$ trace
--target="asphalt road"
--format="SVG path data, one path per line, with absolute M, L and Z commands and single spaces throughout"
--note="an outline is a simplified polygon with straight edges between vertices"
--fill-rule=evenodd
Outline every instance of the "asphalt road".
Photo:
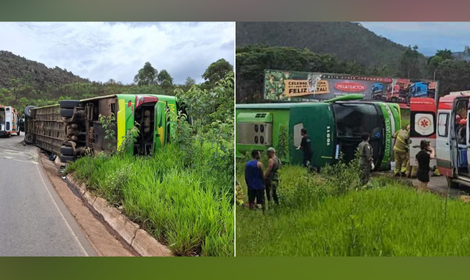
M 9 138 L 0 138 L 0 256 L 96 256 L 95 252 L 74 219 L 53 188 L 39 163 L 37 149 L 33 146 L 22 146 L 23 136 L 13 136 Z

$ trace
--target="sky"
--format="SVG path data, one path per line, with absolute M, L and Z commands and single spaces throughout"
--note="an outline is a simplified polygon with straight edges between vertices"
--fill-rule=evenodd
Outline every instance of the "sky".
M 127 84 L 132 83 L 134 77 L 147 61 L 159 71 L 163 69 L 167 70 L 177 84 L 183 84 L 187 77 L 191 77 L 199 83 L 203 81 L 201 76 L 210 64 L 222 58 L 234 65 L 234 23 L 224 22 L 179 23 L 175 22 L 164 23 L 160 22 L 114 23 L 92 22 L 69 22 L 59 23 L 49 22 L 35 23 L 13 22 L 1 22 L 0 27 L 0 50 L 5 50 L 43 64 L 50 68 L 59 67 L 91 81 L 105 82 L 111 79 Z
M 462 52 L 465 46 L 470 46 L 470 22 L 360 22 L 362 26 L 375 33 L 402 45 L 418 46 L 418 51 L 427 56 L 433 56 L 437 50 L 448 49 L 454 52 Z

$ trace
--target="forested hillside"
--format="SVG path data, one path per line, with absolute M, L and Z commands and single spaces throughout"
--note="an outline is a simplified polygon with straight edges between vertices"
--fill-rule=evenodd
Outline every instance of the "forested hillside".
M 174 95 L 177 88 L 187 92 L 195 84 L 195 80 L 189 76 L 184 84 L 178 85 L 173 83 L 173 79 L 169 72 L 164 69 L 159 70 L 154 68 L 149 61 L 134 75 L 134 84 L 124 85 L 111 79 L 107 82 L 93 82 L 58 67 L 48 68 L 44 64 L 21 57 L 6 51 L 0 51 L 0 104 L 14 106 L 21 112 L 28 105 L 41 106 L 55 104 L 62 100 L 69 99 L 81 99 L 98 96 L 123 93 L 138 94 L 157 94 Z M 216 82 L 224 78 L 234 68 L 226 60 L 221 59 L 208 66 L 205 72 L 199 74 L 206 80 L 197 86 L 203 90 L 209 90 L 214 88 Z
M 342 60 L 354 61 L 367 67 L 372 68 L 385 68 L 387 75 L 397 75 L 401 70 L 401 58 L 407 47 L 398 44 L 376 34 L 363 27 L 359 23 L 343 22 L 249 22 L 237 22 L 236 31 L 236 37 L 237 47 L 255 44 L 280 47 L 296 47 L 301 49 L 308 48 L 311 52 L 321 54 L 328 53 Z M 424 70 L 426 58 L 422 54 L 418 54 L 420 70 Z
M 61 85 L 79 82 L 89 82 L 89 80 L 81 78 L 66 70 L 58 67 L 53 68 L 49 68 L 44 64 L 21 57 L 7 51 L 0 51 L 0 88 L 8 87 L 12 85 L 12 80 L 21 80 L 22 83 L 27 83 L 36 88 L 44 88 L 48 85 Z

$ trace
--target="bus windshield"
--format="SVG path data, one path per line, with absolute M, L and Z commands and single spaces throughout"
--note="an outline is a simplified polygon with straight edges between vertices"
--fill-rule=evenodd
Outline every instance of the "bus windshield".
M 334 103 L 332 106 L 334 113 L 336 125 L 337 138 L 343 158 L 347 162 L 351 161 L 355 156 L 357 147 L 362 140 L 361 135 L 366 132 L 370 134 L 370 143 L 374 151 L 373 153 L 374 163 L 377 166 L 383 156 L 383 143 L 384 123 L 379 110 L 374 104 L 368 103 Z
M 337 129 L 337 137 L 360 137 L 362 133 L 367 132 L 371 133 L 378 127 L 382 128 L 382 126 L 378 117 L 379 112 L 376 107 L 372 104 L 346 104 L 336 103 L 332 105 L 335 114 Z M 375 137 L 371 134 L 371 138 Z

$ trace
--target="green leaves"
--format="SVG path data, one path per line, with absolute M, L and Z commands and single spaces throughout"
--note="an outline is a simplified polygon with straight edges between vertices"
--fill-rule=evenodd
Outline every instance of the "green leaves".
M 111 152 L 115 150 L 117 142 L 116 131 L 116 119 L 113 113 L 111 116 L 105 116 L 99 115 L 99 120 L 105 132 L 104 140 L 107 140 L 107 149 L 111 150 Z
M 153 67 L 152 66 L 150 62 L 146 62 L 143 67 L 143 68 L 139 70 L 138 74 L 135 75 L 134 80 L 135 84 L 136 82 L 139 86 L 156 84 L 157 83 L 157 79 L 158 71 Z

